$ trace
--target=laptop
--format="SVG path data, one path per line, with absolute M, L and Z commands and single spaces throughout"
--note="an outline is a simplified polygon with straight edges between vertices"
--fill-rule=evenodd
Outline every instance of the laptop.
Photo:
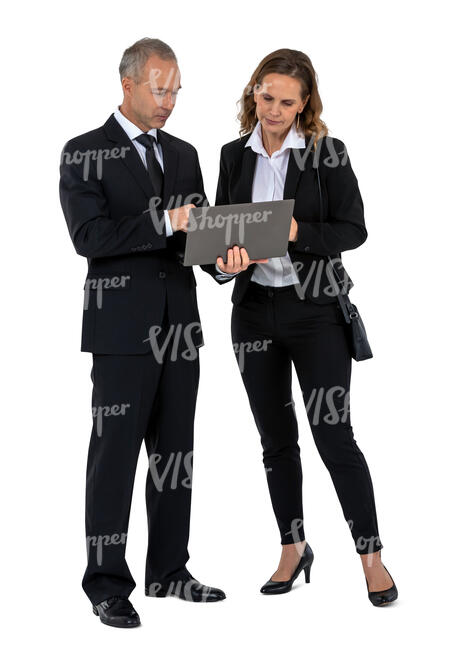
M 285 256 L 287 249 L 295 199 L 283 200 L 192 208 L 190 211 L 183 265 L 187 266 L 214 263 L 220 255 L 226 263 L 228 249 L 236 245 L 246 248 L 250 259 L 258 259 Z

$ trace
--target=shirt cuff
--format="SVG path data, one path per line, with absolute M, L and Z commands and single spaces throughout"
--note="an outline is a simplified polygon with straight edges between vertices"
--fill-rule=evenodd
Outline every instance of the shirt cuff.
M 239 272 L 233 273 L 229 273 L 223 272 L 218 266 L 216 262 L 215 267 L 218 273 L 218 275 L 216 275 L 216 278 L 220 280 L 221 279 L 231 278 L 237 275 L 238 273 Z
M 165 223 L 166 233 L 166 237 L 172 236 L 173 235 L 173 231 L 168 210 L 164 210 Z

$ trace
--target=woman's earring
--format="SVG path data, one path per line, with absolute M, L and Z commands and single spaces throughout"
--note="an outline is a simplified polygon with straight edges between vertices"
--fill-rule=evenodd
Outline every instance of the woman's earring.
M 297 113 L 297 130 L 299 129 L 300 121 L 300 113 Z

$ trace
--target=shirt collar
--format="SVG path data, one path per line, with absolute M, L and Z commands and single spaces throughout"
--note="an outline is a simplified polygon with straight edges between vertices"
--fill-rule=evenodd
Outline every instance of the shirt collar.
M 114 116 L 120 125 L 124 130 L 130 139 L 132 140 L 144 133 L 141 129 L 122 114 L 118 106 L 117 109 L 114 113 Z M 158 129 L 153 128 L 146 132 L 146 133 L 154 136 L 158 142 Z
M 295 148 L 305 148 L 305 139 L 303 134 L 299 135 L 296 128 L 295 121 L 294 121 L 279 150 L 273 153 L 273 157 L 281 155 L 286 149 Z M 261 124 L 259 120 L 245 146 L 249 146 L 256 152 L 268 158 L 269 156 L 263 145 L 261 131 Z

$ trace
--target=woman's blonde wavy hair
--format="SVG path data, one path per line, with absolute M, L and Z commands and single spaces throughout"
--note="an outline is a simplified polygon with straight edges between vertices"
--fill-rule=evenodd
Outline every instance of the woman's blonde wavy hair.
M 305 136 L 313 136 L 315 149 L 318 138 L 328 135 L 328 129 L 324 121 L 320 119 L 323 108 L 322 102 L 318 90 L 317 75 L 308 56 L 300 51 L 289 49 L 279 49 L 267 55 L 259 64 L 253 73 L 239 101 L 240 109 L 238 116 L 240 123 L 239 133 L 241 138 L 245 135 L 253 131 L 258 121 L 256 114 L 256 105 L 253 95 L 254 89 L 261 85 L 265 76 L 270 73 L 284 74 L 299 80 L 301 88 L 301 94 L 302 102 L 309 95 L 309 99 L 300 115 L 298 131 L 302 132 Z

